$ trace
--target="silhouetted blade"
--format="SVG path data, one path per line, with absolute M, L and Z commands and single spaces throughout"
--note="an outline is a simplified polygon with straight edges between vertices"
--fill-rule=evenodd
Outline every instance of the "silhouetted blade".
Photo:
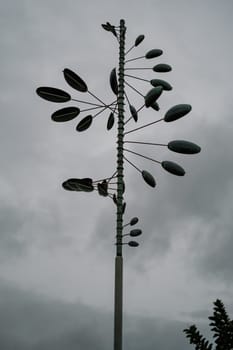
M 125 212 L 126 206 L 126 202 L 124 202 L 122 206 L 122 214 L 126 213 Z
M 93 183 L 92 179 L 90 178 L 71 178 L 66 181 L 66 186 L 70 187 L 73 191 L 78 191 L 91 192 L 94 190 Z
M 161 95 L 163 90 L 162 86 L 158 86 L 154 88 L 149 91 L 145 97 L 145 103 L 146 107 L 150 107 L 160 96 Z
M 89 116 L 84 117 L 79 123 L 76 128 L 76 130 L 80 132 L 85 130 L 89 128 L 92 123 L 93 118 L 92 115 L 87 115 Z
M 149 51 L 148 51 L 145 56 L 145 58 L 149 59 L 157 57 L 163 54 L 163 51 L 160 49 L 153 49 Z
M 111 71 L 110 76 L 110 85 L 112 90 L 115 95 L 119 94 L 118 93 L 118 85 L 116 72 L 116 68 L 115 68 Z
M 49 101 L 54 102 L 61 103 L 69 101 L 71 98 L 71 96 L 66 92 L 60 89 L 55 88 L 51 87 L 39 87 L 36 91 L 39 96 L 44 99 Z
M 117 206 L 117 201 L 116 194 L 114 193 L 112 198 L 115 205 L 116 204 Z
M 132 226 L 136 224 L 138 224 L 136 223 L 140 220 L 136 217 L 133 217 L 130 221 L 130 225 Z
M 179 104 L 170 108 L 166 113 L 164 119 L 165 122 L 171 122 L 176 120 L 184 116 L 190 112 L 192 108 L 191 105 L 187 104 Z
M 197 145 L 194 143 L 187 141 L 180 140 L 176 140 L 168 143 L 168 147 L 171 151 L 184 154 L 195 154 L 200 152 L 201 150 L 201 148 Z
M 107 130 L 109 130 L 113 127 L 115 119 L 114 117 L 114 113 L 112 112 L 111 112 L 108 119 L 107 126 Z
M 78 186 L 82 191 L 87 192 L 92 192 L 94 189 L 94 187 L 92 183 L 92 179 L 88 178 L 82 178 L 84 179 L 79 179 L 79 183 Z
M 152 103 L 152 105 L 150 107 L 157 111 L 161 110 L 160 109 L 160 108 L 157 102 L 156 102 Z
M 153 67 L 153 71 L 157 72 L 162 73 L 168 72 L 172 70 L 172 67 L 170 65 L 166 64 L 157 64 L 157 65 Z
M 172 90 L 172 86 L 167 82 L 163 80 L 159 79 L 153 79 L 149 82 L 155 87 L 160 86 L 164 87 L 162 88 L 167 91 Z
M 64 122 L 69 121 L 73 119 L 80 114 L 80 109 L 76 107 L 67 107 L 59 110 L 58 110 L 52 114 L 51 119 L 56 122 Z
M 106 197 L 107 195 L 108 197 L 108 184 L 106 180 L 101 181 L 103 182 L 97 184 L 98 193 L 102 196 Z
M 106 24 L 101 24 L 101 25 L 103 28 L 104 29 L 107 31 L 110 31 L 110 29 L 108 25 Z
M 116 38 L 117 36 L 117 34 L 114 26 L 111 25 L 110 32 L 112 32 L 112 33 Z
M 135 241 L 129 241 L 128 244 L 130 247 L 138 247 L 139 245 L 139 243 Z
M 138 236 L 142 234 L 142 230 L 140 229 L 134 229 L 130 231 L 130 236 L 134 237 Z
M 108 22 L 105 23 L 107 24 L 102 24 L 103 29 L 106 29 L 104 30 L 109 31 L 113 33 L 113 35 L 117 37 L 116 30 L 115 32 L 115 27 Z
M 142 176 L 145 182 L 150 186 L 154 188 L 156 185 L 156 183 L 154 178 L 148 171 L 144 170 L 142 172 Z
M 62 184 L 65 189 L 69 188 L 70 190 L 75 191 L 81 191 L 81 190 L 78 185 L 79 185 L 78 179 L 79 181 L 80 179 L 75 178 L 71 178 L 69 179 Z
M 66 190 L 71 191 L 76 191 L 75 187 L 74 187 L 71 185 L 70 184 L 68 181 L 66 181 L 62 183 L 62 187 Z
M 185 174 L 185 172 L 183 168 L 179 165 L 173 162 L 169 161 L 163 161 L 161 164 L 164 169 L 172 174 L 179 176 L 184 176 Z
M 122 191 L 123 195 L 125 191 L 125 184 L 123 180 L 122 181 Z
M 135 43 L 135 48 L 137 46 L 144 40 L 145 36 L 144 35 L 140 35 L 136 38 Z
M 77 90 L 81 92 L 87 92 L 88 90 L 86 83 L 75 73 L 71 70 L 67 68 L 63 70 L 64 76 L 64 77 L 67 83 L 72 87 Z
M 138 114 L 134 106 L 130 105 L 129 104 L 130 111 L 133 118 L 136 123 L 138 120 Z

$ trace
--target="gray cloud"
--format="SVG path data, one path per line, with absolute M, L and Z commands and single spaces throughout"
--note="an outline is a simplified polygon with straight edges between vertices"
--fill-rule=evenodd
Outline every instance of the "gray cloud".
M 182 164 L 187 170 L 186 176 L 181 179 L 166 173 L 162 169 L 150 166 L 151 172 L 158 174 L 157 188 L 153 191 L 148 189 L 136 171 L 130 170 L 126 179 L 128 183 L 130 195 L 125 197 L 129 199 L 128 205 L 131 216 L 143 214 L 138 225 L 146 226 L 144 246 L 145 252 L 145 259 L 160 253 L 165 254 L 169 249 L 171 240 L 173 240 L 185 224 L 192 230 L 193 225 L 197 228 L 197 233 L 193 232 L 193 242 L 197 249 L 198 260 L 201 254 L 200 247 L 203 242 L 201 232 L 208 234 L 210 241 L 203 247 L 203 251 L 213 251 L 213 260 L 218 261 L 217 255 L 226 257 L 225 243 L 229 247 L 230 232 L 232 228 L 231 207 L 232 178 L 231 145 L 231 129 L 224 125 L 217 124 L 216 126 L 209 125 L 205 127 L 199 126 L 198 142 L 202 147 L 202 153 L 196 157 L 178 156 L 167 152 L 164 157 Z M 101 215 L 96 232 L 96 242 L 106 247 L 105 242 L 109 242 L 108 227 L 112 227 L 110 205 L 105 211 L 105 215 Z M 222 264 L 222 268 L 231 269 L 231 259 L 229 254 Z M 192 139 L 191 129 L 185 133 L 184 139 Z M 216 248 L 213 240 L 210 246 L 211 236 L 218 241 Z M 196 242 L 196 237 L 200 237 L 200 243 Z M 148 164 L 145 160 L 144 168 Z M 207 269 L 211 269 L 211 262 Z M 127 211 L 127 216 L 130 217 Z
M 28 349 L 35 350 L 43 348 L 45 350 L 50 349 L 57 349 L 61 350 L 68 349 L 107 349 L 112 346 L 112 315 L 86 305 L 80 304 L 71 304 L 63 303 L 58 300 L 52 300 L 38 294 L 16 288 L 5 281 L 1 280 L 0 303 L 0 322 L 1 326 L 0 333 L 0 344 L 3 349 L 12 349 L 17 346 L 18 349 Z M 187 326 L 186 322 L 173 321 L 125 315 L 124 333 L 125 335 L 124 346 L 128 349 L 141 349 L 142 347 L 146 350 L 156 348 L 177 349 L 185 349 L 188 343 L 182 332 L 183 328 Z M 204 332 L 206 327 L 204 324 Z
M 157 187 L 153 191 L 144 183 L 139 173 L 126 166 L 126 221 L 136 214 L 140 219 L 138 226 L 144 230 L 139 249 L 124 248 L 128 280 L 128 287 L 132 294 L 131 309 L 139 307 L 138 300 L 143 300 L 146 310 L 153 308 L 152 314 L 158 312 L 148 295 L 161 295 L 159 302 L 159 314 L 181 314 L 182 310 L 206 310 L 207 291 L 212 290 L 214 295 L 220 293 L 230 301 L 232 292 L 231 274 L 232 268 L 232 200 L 231 117 L 232 105 L 230 76 L 233 51 L 230 45 L 232 29 L 232 2 L 211 0 L 192 3 L 183 0 L 138 2 L 130 1 L 63 1 L 48 0 L 37 3 L 24 0 L 19 3 L 10 0 L 0 4 L 3 33 L 1 37 L 1 129 L 0 221 L 1 225 L 0 242 L 1 275 L 26 288 L 45 290 L 50 294 L 50 300 L 41 299 L 24 291 L 10 291 L 10 287 L 0 291 L 1 298 L 5 300 L 4 315 L 9 315 L 8 324 L 1 336 L 3 348 L 34 349 L 43 348 L 70 349 L 80 339 L 80 348 L 107 347 L 111 342 L 110 316 L 82 305 L 68 306 L 55 300 L 55 295 L 65 300 L 79 298 L 90 304 L 107 306 L 112 289 L 109 263 L 114 255 L 115 209 L 110 199 L 100 198 L 96 192 L 88 195 L 68 193 L 62 190 L 61 183 L 69 177 L 89 176 L 96 179 L 111 175 L 115 168 L 114 131 L 105 133 L 107 115 L 96 119 L 92 129 L 82 135 L 75 132 L 76 120 L 61 126 L 52 122 L 49 117 L 61 105 L 47 103 L 36 96 L 35 89 L 41 85 L 56 86 L 71 92 L 74 97 L 85 98 L 68 87 L 62 76 L 62 71 L 66 66 L 78 72 L 87 82 L 90 89 L 106 101 L 114 99 L 108 84 L 110 70 L 116 65 L 117 46 L 110 34 L 103 31 L 100 24 L 108 21 L 117 24 L 121 17 L 126 18 L 128 29 L 127 48 L 139 34 L 145 34 L 146 38 L 135 55 L 156 46 L 164 50 L 163 60 L 173 65 L 173 70 L 167 79 L 175 87 L 172 92 L 161 97 L 161 111 L 156 116 L 151 112 L 140 114 L 140 122 L 149 121 L 162 114 L 173 104 L 190 103 L 194 107 L 190 116 L 170 125 L 160 124 L 156 127 L 134 135 L 136 140 L 166 142 L 172 139 L 186 139 L 201 144 L 202 153 L 194 157 L 183 157 L 164 150 L 141 149 L 143 153 L 161 160 L 166 159 L 177 161 L 186 169 L 187 175 L 181 179 L 168 174 L 160 167 L 135 157 L 130 157 L 141 169 L 147 169 L 156 177 Z M 145 348 L 157 347 L 174 348 L 173 333 L 179 349 L 187 346 L 178 330 L 180 326 L 177 322 L 159 328 L 157 321 L 129 317 L 125 339 L 128 348 L 141 345 Z M 28 319 L 21 325 L 18 313 L 23 318 L 23 309 L 12 301 L 17 300 L 28 310 Z M 102 293 L 99 273 L 103 268 L 106 291 Z M 92 319 L 103 319 L 104 328 L 93 326 Z M 132 288 L 140 279 L 147 285 L 151 287 L 140 286 L 137 291 Z M 87 330 L 90 324 L 95 330 L 90 338 Z M 190 286 L 187 281 L 192 280 L 192 307 L 190 300 Z M 90 291 L 96 281 L 96 293 L 92 296 Z M 38 315 L 37 321 L 30 313 L 30 307 Z M 133 102 L 139 106 L 141 102 L 132 95 Z M 165 327 L 169 330 L 170 338 L 165 335 Z M 173 308 L 174 297 L 178 301 Z M 33 336 L 29 338 L 27 328 Z M 47 331 L 43 324 L 49 324 Z M 153 321 L 157 328 L 153 331 Z M 73 329 L 73 323 L 79 326 Z
M 105 315 L 101 311 L 93 310 L 87 306 L 83 305 L 72 305 L 61 303 L 58 301 L 46 299 L 45 297 L 28 292 L 15 289 L 12 286 L 6 285 L 1 288 L 1 301 L 0 305 L 1 311 L 1 321 L 0 342 L 1 346 L 6 345 L 9 349 L 15 346 L 20 349 L 38 349 L 42 347 L 45 349 L 65 349 L 68 347 L 71 349 L 83 348 L 90 349 L 95 345 L 95 349 L 100 349 L 108 342 L 109 324 L 109 315 Z

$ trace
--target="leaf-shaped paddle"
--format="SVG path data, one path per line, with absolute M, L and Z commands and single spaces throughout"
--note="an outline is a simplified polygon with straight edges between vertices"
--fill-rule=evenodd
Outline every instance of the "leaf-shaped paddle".
M 162 86 L 158 86 L 154 88 L 149 91 L 145 97 L 145 103 L 146 107 L 150 107 L 160 96 L 161 95 L 163 90 Z
M 137 46 L 144 40 L 145 36 L 144 35 L 140 35 L 136 38 L 135 43 L 135 48 Z
M 133 217 L 130 221 L 130 225 L 132 226 L 138 223 L 139 220 L 138 217 Z
M 64 122 L 69 121 L 73 119 L 80 114 L 80 109 L 76 107 L 65 107 L 67 108 L 60 109 L 53 113 L 51 117 L 52 120 L 56 122 Z
M 130 247 L 138 247 L 139 245 L 139 243 L 135 241 L 129 241 L 128 244 Z
M 185 171 L 181 166 L 176 163 L 169 161 L 163 161 L 161 164 L 164 169 L 174 175 L 180 176 L 184 176 L 185 175 Z
M 118 85 L 116 72 L 116 68 L 112 69 L 112 70 L 110 74 L 110 85 L 112 90 L 115 95 L 119 94 L 118 93 Z
M 201 148 L 197 145 L 194 143 L 188 141 L 180 140 L 175 140 L 168 143 L 168 147 L 171 151 L 184 154 L 195 154 L 200 152 L 201 150 Z
M 145 56 L 145 58 L 149 59 L 157 57 L 163 54 L 163 51 L 160 49 L 153 49 L 149 51 L 148 51 Z
M 179 104 L 170 108 L 166 113 L 164 117 L 164 121 L 167 122 L 171 122 L 176 120 L 184 116 L 190 112 L 192 108 L 191 105 L 187 104 Z
M 153 71 L 161 73 L 165 73 L 171 71 L 172 69 L 172 67 L 170 65 L 166 64 L 157 64 L 157 65 L 153 67 Z
M 133 118 L 136 123 L 138 120 L 138 114 L 136 109 L 133 105 L 129 105 L 130 111 Z
M 67 83 L 72 87 L 77 90 L 81 92 L 87 92 L 88 90 L 86 83 L 74 72 L 71 70 L 67 68 L 65 68 L 63 72 L 64 73 L 64 77 Z
M 155 179 L 154 178 L 148 171 L 144 170 L 143 169 L 141 173 L 144 180 L 148 185 L 154 188 L 156 185 Z
M 142 234 L 142 230 L 140 229 L 134 229 L 130 231 L 129 235 L 133 237 L 134 237 L 138 236 Z
M 114 117 L 114 113 L 112 112 L 111 112 L 108 119 L 107 126 L 107 130 L 109 130 L 113 127 L 115 119 Z
M 71 96 L 66 92 L 60 89 L 55 88 L 51 87 L 39 87 L 36 91 L 38 95 L 42 98 L 51 102 L 61 103 L 69 101 L 71 98 Z
M 76 128 L 76 130 L 80 132 L 85 130 L 89 128 L 92 123 L 93 118 L 92 115 L 87 115 L 89 116 L 84 117 L 78 124 Z
M 73 190 L 77 191 L 92 192 L 94 189 L 93 184 L 93 180 L 90 178 L 71 178 L 66 181 L 67 185 L 71 187 Z
M 161 79 L 153 79 L 149 82 L 155 87 L 160 86 L 164 87 L 162 88 L 167 91 L 172 90 L 172 86 L 167 82 Z

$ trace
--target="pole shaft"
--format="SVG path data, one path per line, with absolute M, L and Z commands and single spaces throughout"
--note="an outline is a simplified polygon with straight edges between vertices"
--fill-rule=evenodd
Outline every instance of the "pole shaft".
M 123 260 L 122 256 L 116 256 L 115 259 L 115 302 L 114 323 L 114 350 L 122 350 L 122 321 L 123 299 Z
M 120 20 L 119 56 L 118 85 L 118 96 L 117 100 L 118 110 L 118 126 L 117 149 L 117 225 L 116 229 L 117 237 L 115 265 L 115 284 L 114 307 L 114 350 L 122 350 L 122 325 L 123 303 L 123 268 L 122 245 L 123 217 L 123 179 L 124 175 L 123 170 L 123 160 L 124 162 L 123 153 L 124 125 L 124 76 L 125 54 L 125 35 L 126 29 L 124 20 Z
M 118 96 L 117 100 L 118 110 L 118 124 L 117 147 L 117 244 L 117 251 L 116 249 L 117 256 L 122 256 L 122 238 L 123 216 L 122 208 L 123 206 L 123 179 L 124 175 L 123 170 L 124 163 L 123 152 L 124 126 L 124 71 L 125 51 L 124 53 L 125 47 L 125 31 L 124 20 L 120 20 L 120 29 L 119 52 L 119 59 L 118 82 Z

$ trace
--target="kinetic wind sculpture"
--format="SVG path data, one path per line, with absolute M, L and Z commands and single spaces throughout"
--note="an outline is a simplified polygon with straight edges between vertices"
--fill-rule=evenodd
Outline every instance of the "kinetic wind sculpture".
M 36 91 L 39 96 L 48 101 L 59 103 L 63 103 L 71 101 L 89 106 L 84 110 L 76 106 L 69 106 L 55 111 L 51 117 L 54 122 L 67 122 L 73 120 L 81 113 L 86 112 L 90 113 L 80 120 L 76 127 L 77 132 L 83 132 L 92 126 L 94 120 L 108 109 L 109 113 L 106 127 L 108 131 L 114 127 L 116 117 L 118 130 L 117 135 L 117 164 L 112 175 L 99 180 L 94 180 L 90 178 L 69 178 L 61 184 L 65 190 L 90 192 L 97 191 L 99 195 L 111 198 L 117 208 L 116 233 L 115 284 L 114 336 L 114 350 L 122 350 L 122 291 L 123 269 L 122 247 L 125 243 L 132 247 L 140 245 L 135 241 L 123 242 L 123 236 L 137 237 L 143 232 L 139 229 L 134 229 L 124 235 L 123 231 L 126 227 L 135 225 L 138 221 L 137 217 L 132 218 L 128 224 L 123 224 L 123 218 L 126 207 L 123 196 L 125 191 L 124 176 L 124 160 L 140 173 L 146 184 L 153 188 L 157 185 L 152 174 L 146 170 L 142 170 L 129 159 L 128 155 L 133 154 L 161 165 L 163 169 L 177 176 L 182 176 L 186 173 L 181 166 L 171 161 L 159 161 L 127 148 L 126 144 L 146 145 L 167 147 L 170 151 L 186 154 L 200 153 L 200 147 L 194 143 L 182 140 L 171 141 L 167 144 L 160 144 L 153 142 L 143 142 L 125 139 L 125 136 L 162 121 L 167 123 L 172 122 L 188 114 L 192 107 L 188 104 L 178 104 L 170 108 L 163 117 L 151 122 L 132 129 L 128 129 L 129 122 L 138 123 L 140 119 L 140 113 L 143 108 L 152 108 L 157 113 L 159 109 L 158 99 L 164 91 L 172 91 L 172 86 L 166 81 L 161 79 L 160 75 L 171 71 L 171 66 L 161 62 L 151 68 L 128 67 L 131 62 L 142 59 L 149 61 L 162 55 L 163 51 L 159 49 L 152 49 L 142 56 L 126 60 L 127 55 L 144 40 L 144 35 L 139 35 L 132 46 L 125 53 L 125 39 L 126 29 L 124 20 L 120 20 L 120 26 L 113 26 L 108 22 L 101 27 L 113 34 L 119 44 L 119 67 L 112 69 L 110 76 L 110 86 L 116 98 L 110 103 L 106 103 L 89 90 L 88 86 L 80 76 L 68 68 L 64 69 L 64 77 L 69 86 L 81 93 L 85 93 L 93 98 L 93 102 L 72 98 L 70 94 L 63 90 L 52 87 L 39 87 Z M 153 87 L 144 95 L 128 82 L 128 78 L 149 83 Z M 160 76 L 149 80 L 129 74 L 132 70 L 143 70 L 151 69 Z M 138 94 L 143 101 L 140 107 L 136 108 L 130 101 L 126 91 L 126 87 Z M 125 121 L 125 104 L 129 105 L 127 109 L 128 119 Z

